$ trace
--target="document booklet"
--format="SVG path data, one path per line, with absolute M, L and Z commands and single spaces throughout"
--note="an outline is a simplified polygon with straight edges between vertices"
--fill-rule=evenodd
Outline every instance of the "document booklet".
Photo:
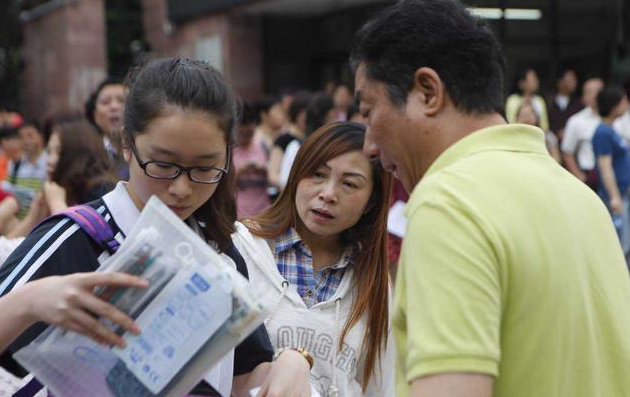
M 140 276 L 150 281 L 146 289 L 124 288 L 103 288 L 95 290 L 96 294 L 107 300 L 134 319 L 142 329 L 139 335 L 130 334 L 106 321 L 100 320 L 123 337 L 127 343 L 125 349 L 102 346 L 84 336 L 51 326 L 29 345 L 17 352 L 14 357 L 57 397 L 101 396 L 106 397 L 182 396 L 192 389 L 217 362 L 262 323 L 263 308 L 245 278 L 194 231 L 154 196 L 148 202 L 133 229 L 117 251 L 100 267 L 98 271 L 120 271 Z

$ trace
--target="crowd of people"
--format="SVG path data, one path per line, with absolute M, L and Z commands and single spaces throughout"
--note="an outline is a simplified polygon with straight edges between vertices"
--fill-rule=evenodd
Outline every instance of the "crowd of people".
M 75 224 L 53 216 L 80 202 L 99 210 L 117 240 L 126 238 L 150 197 L 156 195 L 231 264 L 246 263 L 245 274 L 269 311 L 263 325 L 212 368 L 190 395 L 250 396 L 251 388 L 262 387 L 256 396 L 305 397 L 315 390 L 322 396 L 604 396 L 621 396 L 630 394 L 630 282 L 626 260 L 630 251 L 630 88 L 607 84 L 599 77 L 585 76 L 578 98 L 578 78 L 573 68 L 561 71 L 550 96 L 540 95 L 536 70 L 526 69 L 517 75 L 513 93 L 504 97 L 505 62 L 491 28 L 473 17 L 458 0 L 403 0 L 379 13 L 359 30 L 350 58 L 356 81 L 332 86 L 329 91 L 288 90 L 250 102 L 239 101 L 220 73 L 204 62 L 182 58 L 157 59 L 135 69 L 126 80 L 108 78 L 97 87 L 81 113 L 48 116 L 43 124 L 4 109 L 0 113 L 0 174 L 4 176 L 0 192 L 0 296 L 2 365 L 20 376 L 24 375 L 8 356 L 40 335 L 46 322 L 86 335 L 104 345 L 124 346 L 126 342 L 99 319 L 106 319 L 131 333 L 143 332 L 129 316 L 91 293 L 96 286 L 147 287 L 146 281 L 126 274 L 94 272 L 111 253 L 98 246 Z M 407 201 L 405 239 L 388 234 L 388 208 L 396 201 Z
M 541 128 L 545 132 L 546 144 L 550 155 L 576 177 L 597 192 L 608 208 L 618 233 L 626 257 L 630 256 L 630 223 L 628 189 L 630 185 L 630 164 L 628 160 L 630 140 L 630 113 L 628 102 L 630 95 L 630 78 L 622 85 L 606 84 L 603 79 L 592 74 L 586 76 L 581 88 L 581 95 L 577 96 L 578 80 L 575 70 L 569 68 L 563 70 L 558 74 L 554 88 L 546 101 L 539 93 L 539 81 L 535 69 L 526 69 L 517 75 L 514 91 L 506 100 L 505 111 L 507 121 L 533 125 Z

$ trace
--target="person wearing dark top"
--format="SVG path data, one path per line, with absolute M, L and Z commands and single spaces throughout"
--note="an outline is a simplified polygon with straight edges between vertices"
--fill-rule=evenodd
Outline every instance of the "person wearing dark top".
M 243 269 L 242 259 L 236 246 L 245 238 L 236 231 L 236 213 L 234 195 L 234 174 L 231 170 L 230 150 L 236 121 L 236 102 L 233 92 L 217 71 L 203 62 L 179 58 L 154 60 L 132 74 L 124 116 L 125 159 L 129 165 L 130 177 L 128 182 L 119 182 L 114 190 L 89 204 L 99 212 L 108 223 L 116 239 L 122 241 L 130 232 L 149 198 L 155 195 L 215 249 L 219 252 L 228 264 Z M 58 276 L 95 270 L 110 254 L 90 239 L 80 227 L 66 218 L 55 218 L 39 225 L 11 255 L 0 270 L 0 296 L 21 287 L 27 282 L 49 276 Z M 203 393 L 211 396 L 246 395 L 253 386 L 262 386 L 259 396 L 307 396 L 309 362 L 302 353 L 295 351 L 281 352 L 273 364 L 269 338 L 260 326 L 257 331 L 233 351 L 224 356 L 203 378 L 211 385 Z M 9 349 L 12 353 L 41 333 L 42 325 L 36 325 L 23 333 Z M 83 302 L 69 299 L 70 313 L 87 314 Z
M 267 178 L 271 186 L 279 192 L 283 190 L 286 181 L 283 177 L 283 170 L 285 155 L 290 144 L 295 141 L 298 146 L 305 136 L 306 128 L 306 117 L 309 95 L 302 93 L 296 96 L 290 106 L 288 114 L 289 122 L 288 130 L 282 134 L 276 139 L 270 152 L 269 161 L 267 169 Z
M 597 109 L 602 121 L 596 129 L 592 139 L 593 152 L 596 158 L 596 168 L 599 178 L 598 191 L 600 196 L 609 209 L 619 236 L 622 247 L 627 259 L 630 252 L 630 198 L 629 194 L 630 182 L 630 149 L 627 143 L 612 127 L 613 121 L 628 109 L 628 100 L 622 88 L 613 86 L 603 87 L 597 97 Z
M 47 171 L 50 179 L 44 185 L 44 196 L 51 214 L 55 214 L 70 206 L 95 200 L 111 190 L 115 186 L 114 179 L 109 173 L 111 167 L 107 154 L 97 130 L 86 120 L 78 118 L 72 121 L 68 120 L 55 125 L 52 129 L 47 146 Z
M 549 126 L 550 130 L 555 134 L 558 140 L 562 140 L 562 138 L 567 120 L 574 114 L 580 111 L 584 106 L 579 98 L 575 94 L 577 83 L 576 72 L 572 69 L 564 69 L 558 76 L 556 83 L 556 91 L 552 97 L 547 101 L 548 110 Z

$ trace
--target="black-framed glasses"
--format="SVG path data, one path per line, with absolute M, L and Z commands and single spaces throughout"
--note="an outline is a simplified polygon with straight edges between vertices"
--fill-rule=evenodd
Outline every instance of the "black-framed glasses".
M 229 171 L 231 152 L 229 145 L 226 150 L 226 164 L 224 169 L 208 166 L 185 167 L 174 163 L 162 161 L 142 161 L 139 156 L 134 140 L 131 140 L 130 147 L 140 167 L 146 175 L 152 178 L 170 180 L 176 179 L 184 171 L 191 181 L 204 184 L 214 184 L 219 182 Z

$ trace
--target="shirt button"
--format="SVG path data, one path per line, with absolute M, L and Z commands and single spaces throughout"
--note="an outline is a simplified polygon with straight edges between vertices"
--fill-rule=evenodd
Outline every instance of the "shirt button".
M 314 293 L 312 289 L 308 289 L 306 292 L 308 296 L 312 296 Z

